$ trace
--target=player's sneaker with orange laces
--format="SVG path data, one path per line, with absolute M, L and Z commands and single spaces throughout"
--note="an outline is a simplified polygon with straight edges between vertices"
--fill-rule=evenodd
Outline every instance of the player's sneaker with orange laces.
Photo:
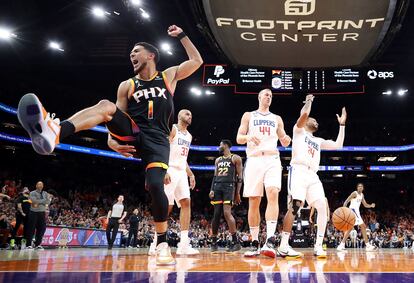
M 59 142 L 60 126 L 60 120 L 46 111 L 43 107 L 40 101 L 36 95 L 32 93 L 28 93 L 21 98 L 18 107 L 17 112 L 18 118 L 21 124 L 31 137 L 33 147 L 36 152 L 43 155 L 51 154 Z

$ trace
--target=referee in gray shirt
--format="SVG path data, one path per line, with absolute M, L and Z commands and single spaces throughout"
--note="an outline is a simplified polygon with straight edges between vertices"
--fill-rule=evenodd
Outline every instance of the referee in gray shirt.
M 119 224 L 123 221 L 127 214 L 127 211 L 123 203 L 124 199 L 124 195 L 119 195 L 116 203 L 113 205 L 111 211 L 110 209 L 107 216 L 108 220 L 108 223 L 106 231 L 106 233 L 108 244 L 108 249 L 112 249 L 114 241 L 115 241 L 119 226 Z M 111 232 L 112 230 L 112 234 L 111 236 Z
M 46 230 L 46 210 L 52 199 L 52 195 L 49 195 L 47 192 L 43 191 L 44 186 L 43 182 L 40 181 L 36 183 L 36 190 L 30 192 L 29 197 L 31 204 L 29 216 L 28 221 L 27 219 L 28 227 L 26 237 L 26 241 L 28 244 L 27 249 L 31 249 L 33 248 L 41 250 L 44 248 L 41 245 L 42 240 L 44 234 Z M 35 233 L 35 237 L 34 248 L 32 245 L 32 240 Z

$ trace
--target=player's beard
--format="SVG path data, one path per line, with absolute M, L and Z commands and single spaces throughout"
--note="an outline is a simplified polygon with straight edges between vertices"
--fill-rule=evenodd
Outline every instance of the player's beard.
M 224 149 L 220 148 L 219 149 L 219 153 L 220 155 L 224 155 Z
M 144 62 L 141 64 L 140 65 L 136 71 L 135 70 L 135 75 L 137 75 L 147 66 L 147 62 Z

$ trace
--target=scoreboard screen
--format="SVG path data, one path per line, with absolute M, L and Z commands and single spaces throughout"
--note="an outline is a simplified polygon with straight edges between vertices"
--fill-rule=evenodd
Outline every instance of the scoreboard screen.
M 297 92 L 311 93 L 316 94 L 361 94 L 365 93 L 365 86 L 367 82 L 374 80 L 393 79 L 395 74 L 392 71 L 382 72 L 378 70 L 368 70 L 360 68 L 311 69 L 303 70 L 272 68 L 259 68 L 253 67 L 235 68 L 225 65 L 204 65 L 203 80 L 203 86 L 227 86 L 234 87 L 234 92 L 238 94 L 255 94 L 265 87 L 271 89 L 274 94 L 287 95 Z

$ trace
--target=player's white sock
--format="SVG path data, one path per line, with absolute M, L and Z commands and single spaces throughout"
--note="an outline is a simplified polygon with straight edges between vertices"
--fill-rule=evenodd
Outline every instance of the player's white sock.
M 156 247 L 157 245 L 157 231 L 156 233 L 155 231 L 154 236 L 153 242 Z
M 252 241 L 256 241 L 254 240 L 258 241 L 259 229 L 259 227 L 250 227 L 250 233 L 252 237 Z
M 319 199 L 313 203 L 313 205 L 317 211 L 317 237 L 315 246 L 316 245 L 322 245 L 325 233 L 327 222 L 327 208 L 326 204 L 325 199 Z
M 285 248 L 288 247 L 289 243 L 288 240 L 289 242 L 290 233 L 288 232 L 283 231 L 282 233 L 280 246 L 281 248 Z
M 274 236 L 276 230 L 277 224 L 277 220 L 269 220 L 271 221 L 266 221 L 266 229 L 267 237 L 266 235 L 267 241 L 270 237 Z
M 184 230 L 180 232 L 180 242 L 185 243 L 183 242 L 188 242 L 189 238 L 188 237 L 188 230 Z

